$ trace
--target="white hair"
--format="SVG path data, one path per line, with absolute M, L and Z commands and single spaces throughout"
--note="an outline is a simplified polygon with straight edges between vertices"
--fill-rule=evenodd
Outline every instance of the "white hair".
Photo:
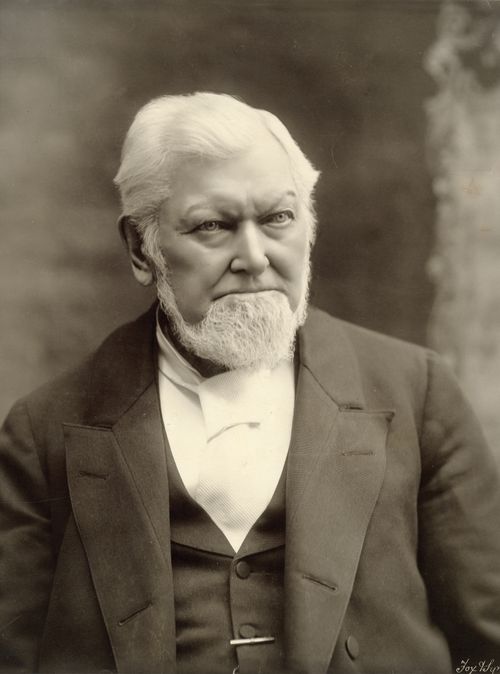
M 120 191 L 123 214 L 133 219 L 143 239 L 144 252 L 152 252 L 157 235 L 159 206 L 171 195 L 170 177 L 181 160 L 192 157 L 200 158 L 223 159 L 253 146 L 256 138 L 265 129 L 273 135 L 288 155 L 291 171 L 300 199 L 310 215 L 310 239 L 312 244 L 315 222 L 312 195 L 319 173 L 305 156 L 284 125 L 277 117 L 267 111 L 255 109 L 229 95 L 203 92 L 193 94 L 165 96 L 154 99 L 139 110 L 128 132 L 122 149 L 121 164 L 114 181 Z

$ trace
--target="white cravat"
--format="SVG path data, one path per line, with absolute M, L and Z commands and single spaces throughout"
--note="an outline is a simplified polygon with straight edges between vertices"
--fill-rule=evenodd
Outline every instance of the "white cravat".
M 238 370 L 227 372 L 205 379 L 177 352 L 158 326 L 157 333 L 159 347 L 159 386 L 162 417 L 171 450 L 182 480 L 188 492 L 205 510 L 237 551 L 251 528 L 270 502 L 282 472 L 290 441 L 294 406 L 294 380 L 293 363 L 284 361 L 271 371 L 263 370 L 252 372 Z

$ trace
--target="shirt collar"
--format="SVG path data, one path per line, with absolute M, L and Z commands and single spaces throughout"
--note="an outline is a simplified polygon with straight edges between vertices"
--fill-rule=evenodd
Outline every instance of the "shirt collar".
M 162 374 L 176 384 L 197 393 L 199 384 L 206 379 L 177 351 L 177 350 L 162 330 L 157 315 L 156 336 L 159 348 L 159 369 Z

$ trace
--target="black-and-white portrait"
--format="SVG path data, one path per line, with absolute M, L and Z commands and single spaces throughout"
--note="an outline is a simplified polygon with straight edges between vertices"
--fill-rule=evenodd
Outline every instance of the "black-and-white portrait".
M 7 0 L 2 4 L 0 154 L 2 185 L 1 309 L 0 472 L 0 673 L 6 674 L 441 674 L 500 671 L 500 4 L 497 0 L 270 0 L 247 4 L 236 0 L 132 1 Z

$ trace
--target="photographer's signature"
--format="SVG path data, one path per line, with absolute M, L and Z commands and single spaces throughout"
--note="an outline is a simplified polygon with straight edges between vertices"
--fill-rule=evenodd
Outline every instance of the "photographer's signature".
M 486 660 L 480 660 L 480 661 L 471 663 L 469 658 L 463 660 L 462 658 L 460 665 L 454 669 L 459 674 L 469 674 L 482 672 L 492 674 L 498 674 L 500 671 L 500 665 L 496 665 L 494 659 Z

